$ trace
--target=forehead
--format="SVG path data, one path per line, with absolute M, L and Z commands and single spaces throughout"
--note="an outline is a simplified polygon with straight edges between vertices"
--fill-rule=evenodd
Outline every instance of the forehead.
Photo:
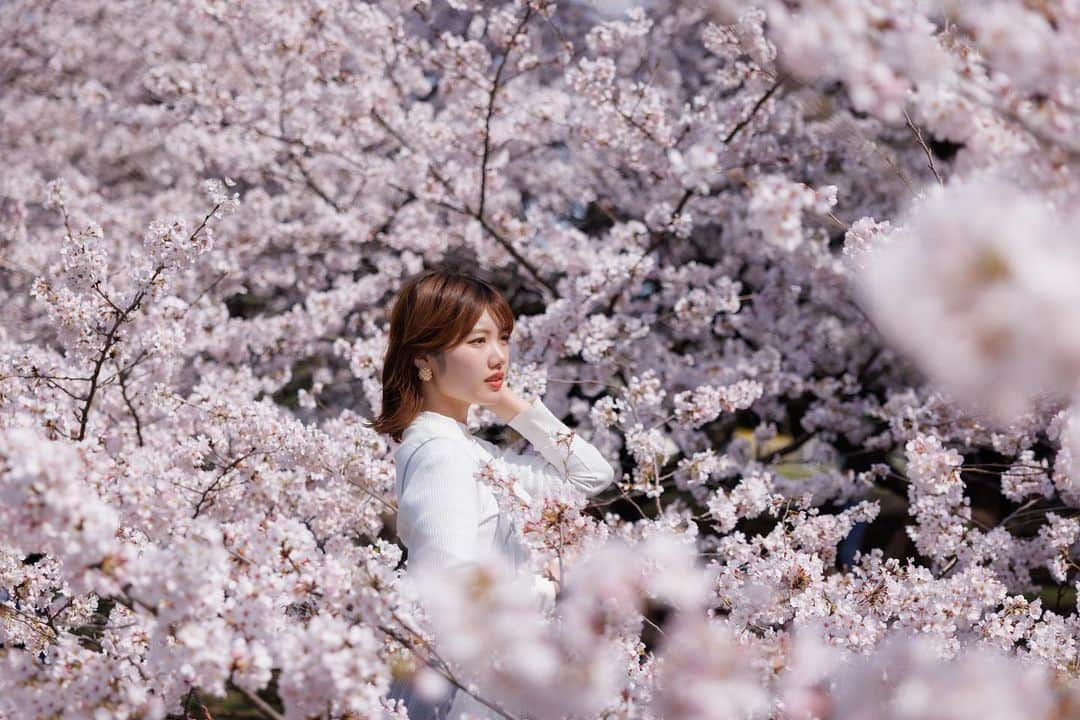
M 488 329 L 489 330 L 493 330 L 497 329 L 496 322 L 487 309 L 485 309 L 475 324 L 473 330 L 475 331 Z

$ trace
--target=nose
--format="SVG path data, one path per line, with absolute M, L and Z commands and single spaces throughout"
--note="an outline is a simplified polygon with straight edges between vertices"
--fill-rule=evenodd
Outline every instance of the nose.
M 493 369 L 501 369 L 507 360 L 509 355 L 509 348 L 502 348 L 495 345 L 493 350 L 493 354 L 489 359 L 489 365 L 493 367 Z

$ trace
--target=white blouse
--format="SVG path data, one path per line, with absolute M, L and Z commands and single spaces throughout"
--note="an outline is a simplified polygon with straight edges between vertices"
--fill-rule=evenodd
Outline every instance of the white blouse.
M 510 517 L 500 511 L 492 488 L 474 477 L 483 463 L 500 457 L 518 481 L 517 489 L 527 500 L 540 494 L 545 486 L 568 481 L 590 496 L 601 492 L 613 482 L 615 472 L 596 447 L 575 433 L 569 445 L 557 443 L 558 434 L 571 432 L 538 398 L 507 423 L 528 440 L 539 453 L 522 454 L 506 450 L 471 434 L 467 425 L 445 415 L 423 410 L 403 432 L 401 444 L 394 452 L 397 477 L 395 489 L 398 502 L 397 532 L 407 549 L 406 576 L 414 575 L 420 566 L 456 567 L 475 561 L 483 550 L 493 548 L 507 556 L 516 570 L 527 560 L 527 550 L 517 541 Z M 455 689 L 442 700 L 432 703 L 421 699 L 407 681 L 395 681 L 390 694 L 403 699 L 412 720 L 459 720 L 466 713 L 478 718 L 497 718 L 492 710 L 464 692 Z M 533 585 L 540 608 L 551 609 L 555 603 L 555 583 L 535 574 Z
M 518 481 L 518 489 L 526 499 L 540 494 L 545 486 L 568 481 L 590 496 L 601 492 L 614 481 L 614 469 L 597 448 L 575 433 L 569 446 L 557 443 L 558 433 L 569 433 L 571 429 L 553 415 L 538 397 L 528 407 L 506 423 L 526 438 L 539 453 L 522 454 L 501 448 L 470 433 L 467 425 L 443 414 L 423 410 L 403 432 L 401 445 L 394 451 L 397 479 L 395 488 L 398 504 L 397 533 L 408 550 L 406 573 L 413 574 L 419 566 L 454 567 L 473 562 L 483 550 L 493 548 L 505 554 L 516 569 L 526 560 L 526 551 L 515 539 L 510 518 L 500 511 L 492 488 L 474 477 L 482 463 L 501 457 Z M 536 575 L 535 584 L 541 607 L 552 607 L 556 595 L 553 582 Z

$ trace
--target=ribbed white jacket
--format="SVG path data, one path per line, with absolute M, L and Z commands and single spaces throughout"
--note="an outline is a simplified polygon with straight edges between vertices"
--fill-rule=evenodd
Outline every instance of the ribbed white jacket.
M 613 482 L 615 470 L 595 447 L 575 432 L 569 446 L 557 444 L 558 433 L 570 433 L 570 428 L 552 414 L 540 398 L 506 423 L 527 439 L 538 453 L 523 454 L 504 449 L 471 434 L 466 424 L 434 411 L 422 411 L 403 432 L 401 445 L 394 451 L 396 469 L 397 533 L 407 549 L 406 575 L 413 575 L 421 566 L 454 567 L 475 561 L 483 550 L 493 548 L 505 554 L 516 569 L 526 561 L 526 551 L 515 539 L 510 518 L 499 510 L 493 490 L 475 477 L 482 463 L 500 457 L 518 481 L 518 489 L 529 498 L 537 495 L 549 484 L 569 482 L 590 496 L 601 492 Z M 459 691 L 447 718 L 457 718 L 465 709 L 483 718 L 490 710 Z M 550 608 L 556 600 L 554 583 L 536 575 L 534 582 L 540 606 Z
M 538 495 L 547 484 L 569 482 L 591 496 L 611 485 L 615 470 L 595 447 L 575 432 L 570 446 L 556 444 L 557 433 L 568 433 L 571 429 L 553 415 L 540 398 L 506 423 L 526 438 L 539 453 L 522 454 L 507 450 L 471 434 L 467 425 L 445 415 L 423 410 L 403 432 L 401 445 L 394 452 L 397 476 L 396 493 L 398 503 L 397 532 L 408 550 L 407 568 L 411 572 L 423 564 L 449 568 L 474 561 L 483 549 L 494 548 L 506 554 L 517 568 L 524 560 L 521 549 L 513 540 L 509 519 L 500 512 L 492 489 L 474 477 L 483 462 L 500 457 L 518 481 L 518 488 L 527 497 Z M 553 597 L 553 584 L 537 584 Z

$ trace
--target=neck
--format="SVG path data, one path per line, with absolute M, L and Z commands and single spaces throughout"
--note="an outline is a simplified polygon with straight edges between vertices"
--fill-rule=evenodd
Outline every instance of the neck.
M 450 398 L 440 397 L 425 396 L 421 410 L 433 412 L 447 416 L 463 424 L 467 424 L 468 411 L 471 404 L 467 402 L 459 401 Z

